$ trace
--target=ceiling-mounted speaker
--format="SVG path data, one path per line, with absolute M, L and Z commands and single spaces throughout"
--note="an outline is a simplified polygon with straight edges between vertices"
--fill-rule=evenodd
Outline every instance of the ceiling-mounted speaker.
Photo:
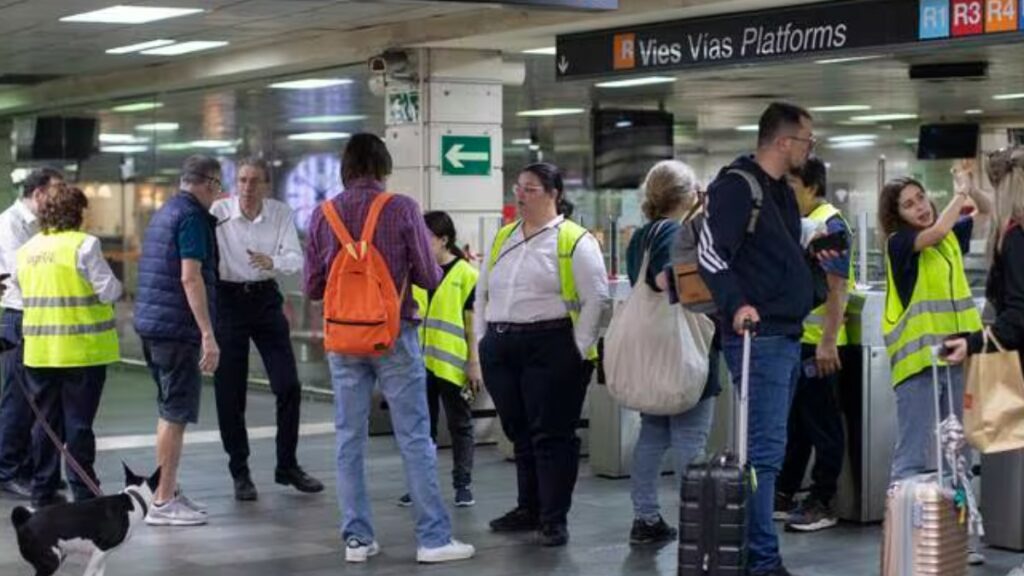
M 913 80 L 925 80 L 982 79 L 987 78 L 988 62 L 961 62 L 955 63 L 921 64 L 911 65 L 909 69 L 909 77 Z

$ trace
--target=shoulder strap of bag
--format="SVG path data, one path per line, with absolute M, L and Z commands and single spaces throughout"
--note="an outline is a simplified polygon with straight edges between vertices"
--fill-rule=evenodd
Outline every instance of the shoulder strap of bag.
M 326 200 L 321 204 L 323 213 L 334 234 L 342 245 L 354 244 L 354 240 L 346 227 L 342 221 L 338 213 L 336 208 L 331 200 Z
M 751 191 L 752 203 L 752 208 L 746 231 L 751 235 L 754 233 L 760 214 L 762 208 L 764 195 L 762 186 L 759 181 L 753 174 L 741 169 L 736 168 L 729 171 L 728 173 L 734 173 L 741 176 L 747 183 Z
M 386 192 L 377 195 L 371 204 L 364 224 L 361 237 L 361 241 L 368 244 L 372 244 L 375 232 L 382 210 L 387 203 L 394 195 Z

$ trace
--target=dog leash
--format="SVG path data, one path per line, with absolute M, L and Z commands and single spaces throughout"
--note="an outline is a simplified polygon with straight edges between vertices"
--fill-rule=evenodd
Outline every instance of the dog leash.
M 86 473 L 84 469 L 70 453 L 65 444 L 46 421 L 36 403 L 34 398 L 27 389 L 22 379 L 14 378 L 17 382 L 30 407 L 34 414 L 37 422 L 43 429 L 49 438 L 58 449 L 65 459 L 67 463 L 74 471 L 78 477 L 96 497 L 102 497 L 104 494 L 91 476 Z

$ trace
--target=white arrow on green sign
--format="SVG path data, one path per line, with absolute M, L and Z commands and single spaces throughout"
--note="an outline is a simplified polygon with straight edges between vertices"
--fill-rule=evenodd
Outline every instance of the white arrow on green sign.
M 442 135 L 441 143 L 442 163 L 442 174 L 455 176 L 474 175 L 489 175 L 491 168 L 491 140 L 489 136 L 466 136 Z

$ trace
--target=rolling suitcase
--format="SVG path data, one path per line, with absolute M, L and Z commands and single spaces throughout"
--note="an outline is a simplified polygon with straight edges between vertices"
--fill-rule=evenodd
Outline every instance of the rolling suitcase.
M 695 463 L 687 468 L 682 484 L 679 537 L 678 576 L 745 576 L 747 553 L 746 528 L 747 488 L 749 477 L 747 462 L 747 435 L 750 352 L 750 329 L 744 332 L 741 383 L 734 435 L 735 451 L 717 455 L 705 463 Z
M 968 536 L 966 523 L 961 522 L 953 488 L 946 485 L 943 476 L 943 453 L 939 417 L 939 389 L 938 368 L 933 362 L 934 396 L 936 426 L 937 474 L 922 474 L 896 483 L 889 491 L 883 530 L 882 563 L 882 576 L 963 576 L 967 574 Z M 947 380 L 948 394 L 953 393 Z

